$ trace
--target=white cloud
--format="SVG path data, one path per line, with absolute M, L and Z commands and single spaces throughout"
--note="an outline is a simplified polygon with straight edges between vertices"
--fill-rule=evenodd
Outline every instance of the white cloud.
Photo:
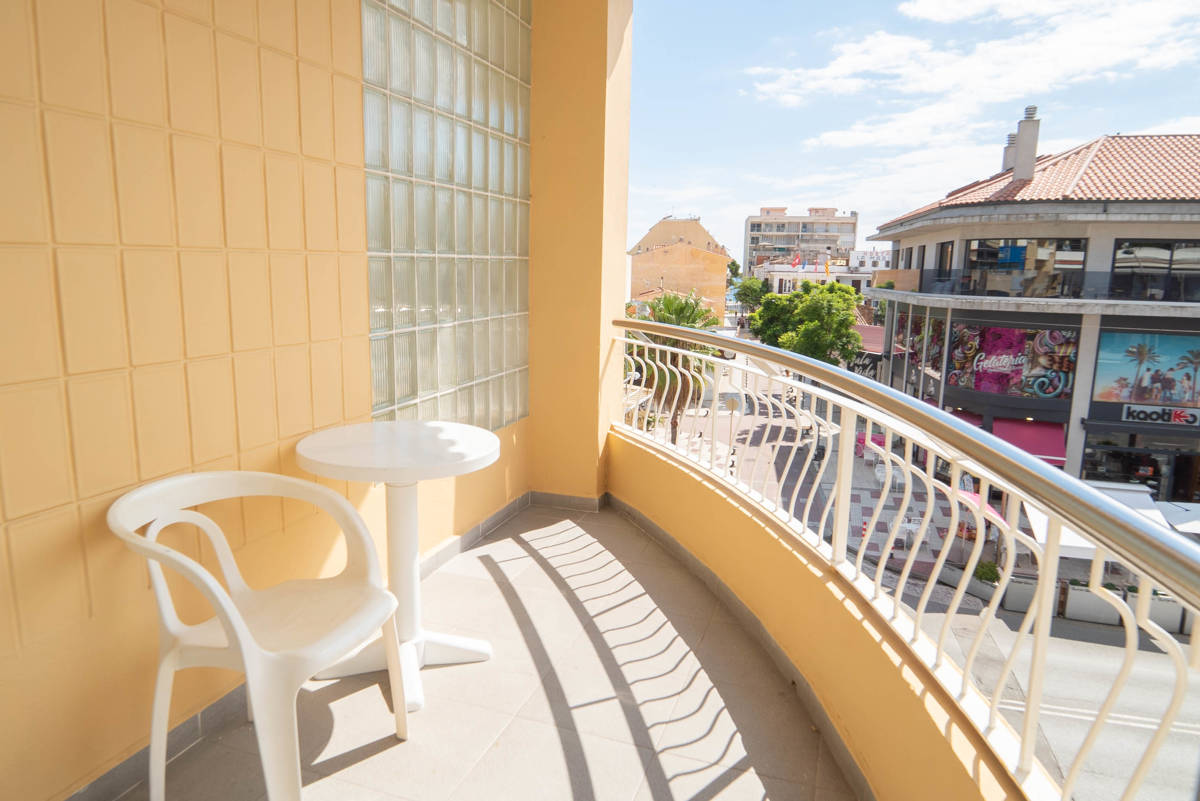
M 901 13 L 913 18 L 943 23 L 963 21 L 985 17 L 997 17 L 1010 20 L 1022 20 L 1031 21 L 1036 18 L 1051 16 L 1061 13 L 1093 8 L 1095 4 L 1094 0 L 910 0 L 900 4 L 899 9 Z
M 1200 134 L 1200 115 L 1194 115 L 1170 119 L 1152 126 L 1135 131 L 1127 131 L 1121 133 L 1134 134 Z

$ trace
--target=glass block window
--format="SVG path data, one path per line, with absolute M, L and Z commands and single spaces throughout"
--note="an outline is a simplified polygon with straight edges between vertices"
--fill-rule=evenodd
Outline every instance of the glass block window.
M 365 0 L 363 7 L 364 130 L 369 271 L 373 414 L 376 419 L 455 419 L 496 430 L 528 414 L 528 303 L 530 0 Z

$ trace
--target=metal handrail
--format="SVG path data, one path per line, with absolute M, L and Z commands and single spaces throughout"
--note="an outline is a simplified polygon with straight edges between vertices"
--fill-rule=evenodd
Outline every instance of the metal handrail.
M 880 383 L 826 363 L 774 347 L 696 329 L 632 319 L 614 319 L 613 324 L 620 329 L 698 343 L 776 363 L 782 367 L 818 381 L 861 402 L 878 407 L 964 453 L 970 453 L 976 461 L 1059 516 L 1078 533 L 1106 549 L 1131 568 L 1157 581 L 1172 595 L 1196 608 L 1200 606 L 1200 544 L 1148 519 L 1092 487 L 1016 447 L 945 412 Z

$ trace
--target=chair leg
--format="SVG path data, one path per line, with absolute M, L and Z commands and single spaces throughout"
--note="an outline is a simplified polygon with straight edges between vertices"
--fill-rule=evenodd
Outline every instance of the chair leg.
M 151 733 L 149 753 L 149 801 L 164 801 L 165 793 L 165 772 L 167 739 L 169 731 L 169 714 L 175 673 L 178 667 L 178 661 L 175 654 L 169 653 L 162 656 L 158 666 L 152 710 Z
M 385 650 L 394 718 L 396 737 L 401 741 L 408 739 L 407 714 L 407 707 L 395 620 L 394 614 L 383 626 L 381 634 Z
M 300 767 L 296 700 L 299 687 L 277 675 L 267 674 L 247 681 L 247 689 L 253 700 L 256 734 L 269 801 L 300 801 L 302 784 Z

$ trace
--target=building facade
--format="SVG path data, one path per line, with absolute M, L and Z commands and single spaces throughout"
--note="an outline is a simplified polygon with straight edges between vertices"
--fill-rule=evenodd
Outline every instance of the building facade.
M 785 256 L 789 261 L 794 253 L 807 249 L 823 252 L 828 250 L 848 257 L 856 242 L 857 232 L 857 211 L 840 213 L 834 208 L 814 207 L 807 209 L 807 215 L 787 215 L 787 207 L 761 207 L 759 214 L 747 217 L 745 225 L 743 266 L 748 269 Z
M 668 216 L 655 224 L 630 251 L 630 301 L 636 305 L 644 304 L 667 291 L 684 295 L 694 292 L 723 320 L 725 314 L 727 267 L 730 260 L 728 253 L 703 226 L 697 218 L 677 219 Z
M 887 353 L 879 379 L 944 408 L 1086 479 L 1146 483 L 1160 500 L 1200 501 L 1200 250 L 1200 136 L 1104 136 L 1057 155 L 1036 157 L 1038 119 L 1032 106 L 1005 150 L 1002 171 L 883 225 L 870 239 L 892 241 L 894 272 L 913 276 L 890 290 L 869 289 L 872 297 L 887 301 Z

